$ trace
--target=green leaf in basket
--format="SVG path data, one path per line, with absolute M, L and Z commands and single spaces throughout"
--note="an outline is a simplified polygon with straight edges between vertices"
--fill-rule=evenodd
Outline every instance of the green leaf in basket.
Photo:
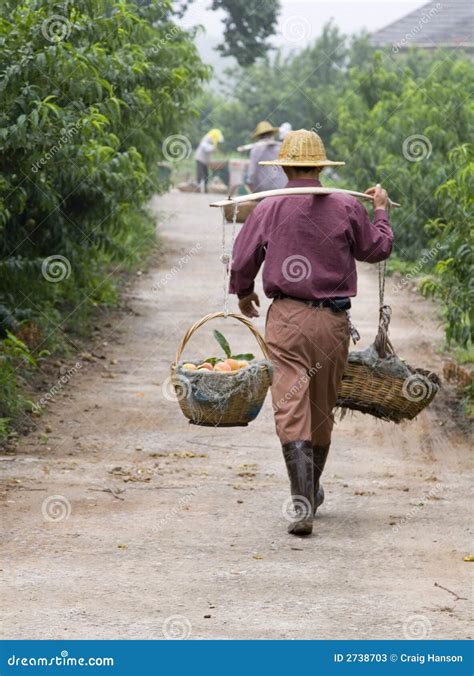
M 244 353 L 240 354 L 234 355 L 231 358 L 238 360 L 245 360 L 250 361 L 254 359 L 255 359 L 255 355 L 251 353 Z
M 223 350 L 227 358 L 230 358 L 231 354 L 231 350 L 228 342 L 222 333 L 221 333 L 217 330 L 213 330 L 213 334 L 216 340 L 219 344 Z
M 209 357 L 205 359 L 204 359 L 202 363 L 208 362 L 214 366 L 217 362 L 222 361 L 222 359 L 217 357 Z

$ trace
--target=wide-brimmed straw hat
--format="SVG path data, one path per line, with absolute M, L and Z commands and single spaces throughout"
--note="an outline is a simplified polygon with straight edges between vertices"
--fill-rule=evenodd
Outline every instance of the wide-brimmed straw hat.
M 260 121 L 257 125 L 255 130 L 253 134 L 253 138 L 257 138 L 261 135 L 271 133 L 275 133 L 280 130 L 278 127 L 274 127 L 267 121 Z
M 258 162 L 262 165 L 287 166 L 302 167 L 308 167 L 312 166 L 317 167 L 345 165 L 345 162 L 333 161 L 327 159 L 325 148 L 321 139 L 318 134 L 309 130 L 301 129 L 294 131 L 290 131 L 287 135 L 282 143 L 279 154 L 278 159 Z

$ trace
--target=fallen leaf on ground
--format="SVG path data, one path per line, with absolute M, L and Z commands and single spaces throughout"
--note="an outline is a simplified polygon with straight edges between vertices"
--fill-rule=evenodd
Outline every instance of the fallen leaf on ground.
M 474 562 L 474 555 L 467 555 L 464 557 L 464 561 L 467 562 Z
M 126 549 L 128 548 L 128 544 L 119 544 L 118 547 L 120 549 Z
M 154 475 L 156 475 L 156 469 L 147 468 L 141 469 L 143 468 L 134 469 L 136 468 L 126 469 L 120 466 L 116 466 L 107 472 L 115 476 L 120 476 L 124 482 L 149 482 Z
M 261 560 L 265 557 L 259 554 L 255 554 L 254 556 L 253 554 L 253 558 L 257 560 Z

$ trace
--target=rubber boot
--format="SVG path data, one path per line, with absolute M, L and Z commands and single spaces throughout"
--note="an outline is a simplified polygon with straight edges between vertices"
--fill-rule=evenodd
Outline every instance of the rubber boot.
M 312 447 L 313 451 L 313 476 L 315 497 L 314 498 L 314 514 L 315 516 L 319 506 L 321 506 L 324 501 L 324 489 L 320 483 L 320 479 L 325 466 L 329 451 L 330 444 L 323 446 L 318 446 L 316 445 Z
M 283 453 L 290 481 L 291 492 L 296 519 L 288 526 L 288 532 L 297 535 L 311 535 L 313 526 L 314 498 L 313 459 L 313 449 L 310 441 L 295 441 L 282 444 Z

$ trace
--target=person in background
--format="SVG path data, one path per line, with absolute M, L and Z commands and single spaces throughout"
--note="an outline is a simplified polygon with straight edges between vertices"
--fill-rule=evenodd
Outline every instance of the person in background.
M 240 312 L 249 318 L 258 316 L 259 299 L 254 290 L 254 279 L 263 263 L 263 286 L 266 296 L 273 299 L 267 315 L 265 338 L 275 372 L 271 388 L 276 428 L 287 469 L 297 519 L 289 527 L 289 533 L 308 536 L 313 530 L 313 516 L 325 497 L 320 481 L 329 451 L 334 420 L 333 413 L 348 354 L 350 327 L 347 312 L 357 291 L 356 261 L 378 262 L 389 258 L 394 237 L 388 218 L 388 198 L 385 190 L 376 185 L 365 192 L 373 197 L 374 218 L 372 223 L 366 211 L 355 197 L 340 193 L 324 195 L 287 195 L 268 197 L 259 203 L 245 222 L 235 242 L 232 260 L 230 292 L 238 295 Z M 328 160 L 322 140 L 314 131 L 302 130 L 289 132 L 274 163 L 283 167 L 288 179 L 287 188 L 320 187 L 319 176 L 322 168 L 341 165 L 345 162 Z
M 261 166 L 259 163 L 264 160 L 273 160 L 277 158 L 280 150 L 281 144 L 275 139 L 275 135 L 280 129 L 272 126 L 268 121 L 262 121 L 258 123 L 253 135 L 257 141 L 250 151 L 250 162 L 248 170 L 246 182 L 252 192 L 256 192 L 275 189 L 279 189 L 285 187 L 287 179 L 282 169 L 276 166 Z
M 287 122 L 285 122 L 280 126 L 279 131 L 279 140 L 282 141 L 284 140 L 289 132 L 292 131 L 292 127 L 291 123 Z
M 212 154 L 217 148 L 218 144 L 223 142 L 224 138 L 222 133 L 219 129 L 215 128 L 209 131 L 201 140 L 195 154 L 197 177 L 197 183 L 201 192 L 207 192 L 207 187 L 209 175 L 209 164 Z

